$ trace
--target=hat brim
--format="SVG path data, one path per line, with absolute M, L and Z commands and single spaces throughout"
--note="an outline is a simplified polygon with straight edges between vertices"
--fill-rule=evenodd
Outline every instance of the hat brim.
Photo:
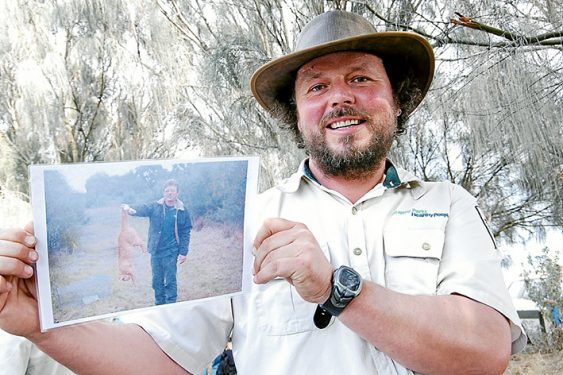
M 277 104 L 285 104 L 292 97 L 295 76 L 299 68 L 308 62 L 318 57 L 336 52 L 349 51 L 360 51 L 374 54 L 382 59 L 392 85 L 396 90 L 404 80 L 410 80 L 410 90 L 416 89 L 418 94 L 414 97 L 408 111 L 412 112 L 420 103 L 426 94 L 433 79 L 435 59 L 432 48 L 426 39 L 414 33 L 396 31 L 398 32 L 384 32 L 361 35 L 318 45 L 282 56 L 267 63 L 259 68 L 253 75 L 250 82 L 252 92 L 259 104 L 269 112 Z

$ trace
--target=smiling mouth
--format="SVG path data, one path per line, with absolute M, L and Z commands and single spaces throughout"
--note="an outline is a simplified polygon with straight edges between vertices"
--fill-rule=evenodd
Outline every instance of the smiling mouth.
M 345 121 L 340 121 L 332 123 L 328 125 L 328 128 L 331 129 L 335 130 L 336 129 L 340 129 L 352 126 L 358 125 L 364 121 L 360 120 L 347 120 Z

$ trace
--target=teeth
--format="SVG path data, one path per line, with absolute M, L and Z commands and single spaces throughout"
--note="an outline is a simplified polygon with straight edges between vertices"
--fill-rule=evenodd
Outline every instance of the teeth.
M 356 125 L 360 123 L 360 120 L 346 120 L 348 121 L 343 121 L 330 124 L 329 128 L 330 127 L 332 129 L 337 129 L 353 125 Z

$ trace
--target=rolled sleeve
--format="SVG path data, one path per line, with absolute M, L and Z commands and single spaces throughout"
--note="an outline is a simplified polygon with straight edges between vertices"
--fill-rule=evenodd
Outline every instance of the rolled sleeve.
M 457 293 L 487 305 L 500 312 L 510 321 L 512 338 L 512 354 L 521 351 L 526 344 L 527 339 L 503 278 L 500 266 L 500 254 L 496 249 L 492 238 L 486 225 L 477 211 L 475 198 L 458 186 L 453 186 L 453 193 L 450 219 L 447 224 L 443 251 L 438 274 L 437 294 L 443 295 Z
M 232 329 L 233 323 L 230 299 L 221 298 L 203 302 L 165 306 L 141 312 L 135 312 L 121 316 L 119 320 L 123 323 L 134 323 L 143 328 L 155 341 L 166 354 L 182 367 L 193 374 L 201 374 L 206 367 L 225 347 Z

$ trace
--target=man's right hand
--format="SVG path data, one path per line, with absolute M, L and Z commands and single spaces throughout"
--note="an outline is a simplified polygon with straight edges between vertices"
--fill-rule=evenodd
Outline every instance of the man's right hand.
M 33 227 L 31 223 L 23 229 L 9 229 L 0 233 L 0 329 L 12 334 L 26 337 L 30 337 L 40 332 L 38 314 L 38 308 L 35 283 L 36 278 L 32 267 L 39 257 L 35 249 L 36 240 L 33 234 Z
M 127 204 L 121 204 L 121 209 L 129 214 L 135 214 L 136 212 L 136 210 L 132 208 Z

